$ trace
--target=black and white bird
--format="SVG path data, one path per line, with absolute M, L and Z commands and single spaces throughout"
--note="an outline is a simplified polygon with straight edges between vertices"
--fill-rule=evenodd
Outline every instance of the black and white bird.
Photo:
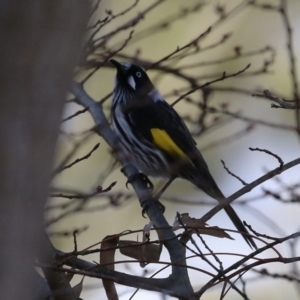
M 110 61 L 116 67 L 117 71 L 111 109 L 111 113 L 113 128 L 120 142 L 136 167 L 143 173 L 148 176 L 161 177 L 168 178 L 170 183 L 177 177 L 185 179 L 189 181 L 202 190 L 210 196 L 219 201 L 225 198 L 215 181 L 211 175 L 207 165 L 198 149 L 194 140 L 185 124 L 176 111 L 166 102 L 158 91 L 153 85 L 146 72 L 142 67 L 131 63 L 120 63 L 115 60 Z M 255 243 L 237 214 L 232 207 L 229 205 L 224 208 L 227 214 L 235 226 L 242 234 L 247 243 L 252 247 L 257 248 Z

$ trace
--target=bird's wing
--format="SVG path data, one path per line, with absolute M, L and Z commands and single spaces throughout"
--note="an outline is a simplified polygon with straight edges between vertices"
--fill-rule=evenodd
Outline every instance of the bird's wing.
M 153 143 L 164 153 L 170 158 L 174 160 L 187 156 L 191 163 L 183 166 L 180 171 L 180 176 L 190 181 L 209 195 L 219 201 L 224 198 L 224 196 L 211 175 L 205 162 L 201 154 L 196 147 L 196 144 L 186 126 L 175 110 L 164 101 L 158 101 L 154 103 L 151 101 L 142 101 L 145 99 L 141 99 L 139 104 L 128 109 L 125 114 L 127 121 L 132 123 L 137 135 L 142 139 L 145 138 L 148 142 Z M 236 227 L 243 235 L 248 244 L 256 249 L 258 248 L 253 240 L 249 235 L 248 231 L 236 213 L 231 206 L 226 206 L 225 210 L 228 215 Z M 140 104 L 145 102 L 145 105 Z
M 175 159 L 186 156 L 191 158 L 197 149 L 196 144 L 186 126 L 178 114 L 169 104 L 164 101 L 158 101 L 154 103 L 153 101 L 143 101 L 146 99 L 140 99 L 144 104 L 133 106 L 127 109 L 125 115 L 128 121 L 133 125 L 132 128 L 135 128 L 135 132 L 140 138 L 144 138 L 149 142 L 153 143 L 164 153 L 169 157 Z

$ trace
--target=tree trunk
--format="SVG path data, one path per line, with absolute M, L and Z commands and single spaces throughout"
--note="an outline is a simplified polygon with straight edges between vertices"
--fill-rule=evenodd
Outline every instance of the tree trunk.
M 1 2 L 0 15 L 0 158 L 0 283 L 1 299 L 32 299 L 32 294 L 34 290 L 32 269 L 39 247 L 39 243 L 43 229 L 43 210 L 51 177 L 53 159 L 64 99 L 70 83 L 72 72 L 80 51 L 80 45 L 87 19 L 88 1 L 76 0 L 25 0 L 21 1 L 5 0 Z

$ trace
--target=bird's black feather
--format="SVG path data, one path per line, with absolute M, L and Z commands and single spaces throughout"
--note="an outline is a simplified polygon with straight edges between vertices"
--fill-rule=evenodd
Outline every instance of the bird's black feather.
M 121 64 L 113 60 L 112 62 L 118 70 L 116 79 L 116 83 L 113 103 L 112 108 L 112 115 L 114 122 L 114 127 L 121 141 L 134 160 L 138 167 L 147 175 L 152 174 L 159 176 L 166 175 L 172 177 L 180 177 L 189 181 L 212 197 L 221 202 L 225 197 L 214 180 L 209 171 L 208 167 L 196 145 L 196 144 L 185 124 L 176 111 L 166 102 L 161 97 L 154 87 L 143 68 L 133 64 Z M 243 223 L 236 213 L 230 205 L 226 205 L 224 209 L 238 230 L 242 233 L 243 237 L 251 247 L 257 248 L 255 243 L 249 234 Z
M 196 148 L 196 144 L 186 126 L 175 110 L 165 101 L 160 101 L 156 102 L 139 99 L 139 103 L 132 105 L 124 110 L 125 115 L 129 122 L 131 122 L 137 133 L 141 138 L 141 139 L 146 138 L 149 142 L 153 142 L 153 138 L 151 134 L 151 129 L 156 128 L 166 131 L 167 133 L 177 146 L 186 154 L 193 153 Z

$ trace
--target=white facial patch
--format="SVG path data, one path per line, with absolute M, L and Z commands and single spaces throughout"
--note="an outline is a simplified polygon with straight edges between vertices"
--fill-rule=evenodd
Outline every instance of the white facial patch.
M 130 69 L 133 65 L 132 63 L 122 63 L 123 68 L 126 70 Z M 144 68 L 140 66 L 134 65 L 139 68 L 145 72 L 146 72 Z
M 134 76 L 129 76 L 127 80 L 128 83 L 135 91 L 136 87 L 136 83 L 133 77 Z
M 133 65 L 130 63 L 122 63 L 123 68 L 126 70 L 127 70 Z
M 155 89 L 155 88 L 151 90 L 148 94 L 148 96 L 150 96 L 154 101 L 155 102 L 164 101 L 164 100 L 160 93 Z

